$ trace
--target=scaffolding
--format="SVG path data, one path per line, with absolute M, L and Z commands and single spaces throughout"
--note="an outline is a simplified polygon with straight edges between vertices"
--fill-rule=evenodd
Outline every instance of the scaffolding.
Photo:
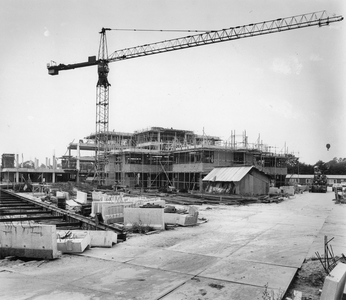
M 131 187 L 136 187 L 150 189 L 159 189 L 172 185 L 181 190 L 200 190 L 203 177 L 215 167 L 228 166 L 239 166 L 252 165 L 271 176 L 274 181 L 283 182 L 287 172 L 286 165 L 287 153 L 276 153 L 271 151 L 274 147 L 263 144 L 259 137 L 255 143 L 249 143 L 245 130 L 240 136 L 233 131 L 226 142 L 215 136 L 207 136 L 203 130 L 203 135 L 197 135 L 192 131 L 158 127 L 151 127 L 129 134 L 110 132 L 109 139 L 110 143 L 109 162 L 105 169 L 106 184 L 119 184 Z

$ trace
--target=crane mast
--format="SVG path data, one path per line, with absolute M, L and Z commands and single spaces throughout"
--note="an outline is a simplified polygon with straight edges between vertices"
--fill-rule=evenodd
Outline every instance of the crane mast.
M 113 62 L 162 53 L 205 45 L 251 37 L 262 35 L 315 26 L 328 26 L 330 23 L 342 21 L 344 17 L 332 15 L 330 18 L 325 11 L 322 11 L 283 18 L 240 26 L 232 27 L 225 29 L 209 31 L 199 34 L 147 44 L 115 51 L 109 55 L 107 46 L 106 33 L 111 28 L 102 28 L 98 55 L 98 59 L 94 56 L 89 57 L 87 62 L 72 64 L 61 64 L 51 63 L 47 65 L 48 75 L 58 75 L 59 71 L 98 65 L 98 81 L 96 87 L 96 123 L 95 142 L 96 146 L 95 155 L 95 176 L 100 184 L 104 182 L 104 169 L 108 159 L 109 103 L 109 87 L 108 76 L 109 70 L 108 63 Z
M 108 161 L 108 144 L 109 122 L 109 88 L 108 75 L 109 71 L 108 62 L 108 50 L 107 45 L 106 32 L 110 28 L 102 28 L 101 33 L 100 42 L 98 54 L 98 81 L 96 87 L 96 125 L 95 142 L 96 146 L 95 151 L 95 176 L 98 180 L 100 184 L 104 182 L 104 168 Z

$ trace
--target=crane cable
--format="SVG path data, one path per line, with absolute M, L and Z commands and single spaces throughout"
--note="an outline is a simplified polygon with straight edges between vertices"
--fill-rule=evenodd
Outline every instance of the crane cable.
M 129 31 L 146 32 L 208 32 L 213 30 L 183 30 L 176 29 L 178 30 L 170 29 L 161 29 L 163 30 L 155 29 L 118 29 L 120 28 L 112 29 L 111 28 L 108 30 L 121 31 Z

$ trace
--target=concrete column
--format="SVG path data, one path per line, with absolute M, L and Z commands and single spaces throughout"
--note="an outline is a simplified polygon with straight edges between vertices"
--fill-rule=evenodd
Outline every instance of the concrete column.
M 19 167 L 19 156 L 20 155 L 16 154 L 16 170 L 17 168 L 16 173 L 15 182 L 18 183 L 19 183 L 19 169 L 18 171 Z
M 81 141 L 80 139 L 77 145 L 77 160 L 76 164 L 77 174 L 76 182 L 79 183 L 79 179 L 80 165 L 80 145 Z

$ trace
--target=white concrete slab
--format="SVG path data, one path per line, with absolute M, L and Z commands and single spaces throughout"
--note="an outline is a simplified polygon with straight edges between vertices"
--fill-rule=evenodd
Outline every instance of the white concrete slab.
M 238 299 L 245 300 L 262 300 L 263 292 L 265 287 L 258 287 L 229 282 L 220 280 L 211 279 L 207 278 L 195 277 L 188 281 L 183 285 L 179 287 L 161 299 L 164 300 L 175 300 L 180 299 L 197 300 L 206 299 L 215 300 L 213 299 L 222 300 Z M 269 290 L 274 292 L 276 295 L 280 292 L 277 290 Z
M 286 290 L 288 287 L 296 272 L 297 268 L 286 267 L 242 260 L 238 260 L 233 258 L 226 258 L 219 261 L 205 271 L 199 274 L 200 277 L 205 277 L 250 285 L 260 287 L 262 287 L 267 284 L 269 288 Z
M 217 262 L 218 258 L 207 256 L 191 254 L 173 251 L 165 250 L 157 250 L 153 251 L 147 252 L 140 256 L 128 262 L 129 264 L 142 266 L 164 270 L 171 271 L 193 275 L 193 276 L 198 274 Z
M 113 262 L 108 269 L 102 271 L 102 274 L 98 273 L 89 275 L 74 281 L 72 285 L 82 288 L 86 286 L 93 287 L 94 290 L 112 295 L 113 299 L 139 299 L 148 300 L 159 299 L 170 292 L 183 284 L 191 278 L 191 276 L 174 272 L 162 271 L 161 270 Z
M 277 243 L 263 240 L 261 241 L 251 242 L 233 253 L 232 257 L 239 259 L 251 261 L 255 261 L 274 265 L 292 267 L 299 268 L 303 262 L 309 250 L 310 245 L 301 245 L 298 243 L 292 244 L 280 242 L 282 243 Z
M 110 248 L 106 251 L 101 248 L 92 248 L 87 251 L 86 252 L 78 254 L 82 256 L 97 258 L 99 259 L 110 260 L 117 262 L 126 262 L 132 260 L 137 257 L 140 256 L 149 251 L 152 251 L 152 249 L 147 247 L 139 247 L 127 245 L 126 243 L 121 243 L 123 244 L 118 244 Z

